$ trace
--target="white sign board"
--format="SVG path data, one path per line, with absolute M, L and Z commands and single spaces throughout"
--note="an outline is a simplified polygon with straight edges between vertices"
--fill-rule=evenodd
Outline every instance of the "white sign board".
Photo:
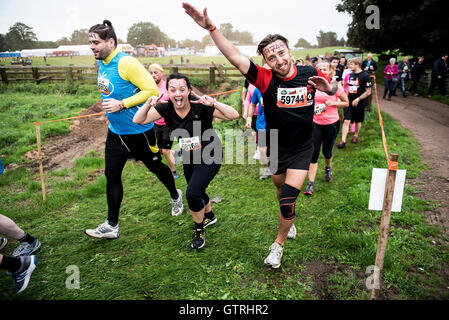
M 368 210 L 373 210 L 382 211 L 385 191 L 387 174 L 388 174 L 388 169 L 373 168 L 372 179 L 371 184 L 369 204 Z M 397 170 L 396 175 L 395 185 L 393 197 L 392 207 L 391 212 L 400 212 L 401 210 L 403 195 L 406 174 L 406 170 Z

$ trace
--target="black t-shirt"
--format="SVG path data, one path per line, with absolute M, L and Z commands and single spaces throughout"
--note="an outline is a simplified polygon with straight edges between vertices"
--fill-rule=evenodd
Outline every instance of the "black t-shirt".
M 164 103 L 160 103 L 155 107 L 159 114 L 164 118 L 167 125 L 172 131 L 171 135 L 171 139 L 177 138 L 179 145 L 183 152 L 183 164 L 202 163 L 221 163 L 222 155 L 222 146 L 219 138 L 212 125 L 214 108 L 200 103 L 190 101 L 191 109 L 183 119 L 176 112 L 172 103 L 169 101 Z
M 348 84 L 348 98 L 350 102 L 361 96 L 366 90 L 366 89 L 372 87 L 371 78 L 367 72 L 361 71 L 360 73 L 356 73 L 352 72 L 349 77 Z M 366 102 L 366 98 L 362 100 L 360 100 L 357 106 L 365 106 Z
M 251 62 L 249 70 L 245 77 L 261 91 L 264 102 L 264 111 L 266 120 L 267 138 L 267 146 L 269 147 L 270 136 L 274 133 L 270 129 L 278 129 L 278 145 L 280 150 L 284 149 L 294 151 L 301 149 L 305 145 L 312 143 L 315 87 L 308 84 L 309 77 L 318 75 L 327 78 L 322 72 L 311 66 L 295 66 L 295 72 L 290 78 L 286 79 L 280 78 L 271 70 L 258 66 Z

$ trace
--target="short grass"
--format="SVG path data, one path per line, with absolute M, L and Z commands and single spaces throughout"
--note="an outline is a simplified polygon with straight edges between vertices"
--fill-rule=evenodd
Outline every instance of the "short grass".
M 124 195 L 120 216 L 120 239 L 111 241 L 92 239 L 83 234 L 84 229 L 95 227 L 106 219 L 107 210 L 105 193 L 106 179 L 102 174 L 91 182 L 85 180 L 105 165 L 102 156 L 91 151 L 86 157 L 77 159 L 75 168 L 45 172 L 47 187 L 51 192 L 43 204 L 40 190 L 39 175 L 24 169 L 6 170 L 0 177 L 0 212 L 14 219 L 23 229 L 39 237 L 43 247 L 37 254 L 38 264 L 26 291 L 16 297 L 7 290 L 0 291 L 0 299 L 106 299 L 164 300 L 169 299 L 241 299 L 294 300 L 327 298 L 349 300 L 369 299 L 369 293 L 365 287 L 365 269 L 374 263 L 381 212 L 367 211 L 372 168 L 385 168 L 386 164 L 376 111 L 367 114 L 359 144 L 334 150 L 334 180 L 330 183 L 324 183 L 322 157 L 316 183 L 316 190 L 312 197 L 299 196 L 296 204 L 298 236 L 287 242 L 281 268 L 275 271 L 264 266 L 263 260 L 268 254 L 268 248 L 275 238 L 279 211 L 272 182 L 258 180 L 260 165 L 223 165 L 207 191 L 211 198 L 220 197 L 222 201 L 212 206 L 219 222 L 207 229 L 207 245 L 199 251 L 191 250 L 192 219 L 187 212 L 178 217 L 171 217 L 169 195 L 159 181 L 141 163 L 127 162 L 123 173 Z M 418 190 L 406 183 L 402 213 L 393 213 L 383 275 L 386 287 L 382 292 L 383 296 L 400 299 L 447 299 L 447 279 L 443 275 L 449 264 L 449 251 L 438 226 L 429 226 L 423 213 L 434 205 L 416 197 Z M 76 115 L 82 105 L 66 110 L 62 107 L 71 100 L 94 98 L 91 93 L 45 98 L 30 92 L 27 99 L 12 107 L 5 107 L 18 99 L 13 89 L 7 89 L 0 104 L 2 115 L 11 121 L 25 110 L 38 110 L 26 122 L 41 120 L 47 109 L 62 115 Z M 388 115 L 383 114 L 390 152 L 399 153 L 399 169 L 407 169 L 407 179 L 415 179 L 425 167 L 420 161 L 418 145 L 409 132 L 402 128 Z M 34 147 L 31 131 L 19 125 L 7 127 L 15 136 L 30 135 L 26 140 L 12 139 L 2 147 L 1 160 L 10 164 L 9 156 L 20 157 L 22 150 Z M 80 273 L 80 289 L 68 290 L 66 286 L 69 266 L 78 266 Z M 220 122 L 215 125 L 220 132 L 242 124 Z M 0 288 L 10 288 L 12 279 L 4 275 L 0 279 Z M 186 185 L 180 165 L 177 187 L 186 190 Z M 10 254 L 17 244 L 12 239 L 2 253 Z M 227 102 L 238 104 L 240 94 L 233 94 Z M 322 265 L 325 272 L 314 270 L 312 265 Z M 318 286 L 317 278 L 325 279 L 326 286 Z M 61 112 L 54 104 L 53 99 L 60 101 Z M 56 125 L 49 124 L 46 131 Z

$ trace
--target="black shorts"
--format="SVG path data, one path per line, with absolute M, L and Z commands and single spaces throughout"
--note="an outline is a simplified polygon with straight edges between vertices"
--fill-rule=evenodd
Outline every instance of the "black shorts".
M 106 161 L 109 159 L 119 159 L 117 158 L 129 159 L 133 158 L 139 160 L 161 161 L 161 156 L 157 146 L 155 133 L 154 129 L 151 129 L 139 134 L 118 135 L 109 130 L 107 135 L 105 147 L 105 155 Z
M 351 120 L 351 122 L 362 122 L 364 121 L 365 113 L 365 105 L 360 103 L 355 107 L 350 106 L 345 108 L 344 109 L 344 120 Z
M 156 135 L 157 140 L 157 144 L 160 149 L 171 149 L 173 142 L 170 138 L 171 130 L 167 125 L 162 125 L 154 124 L 154 127 Z
M 278 149 L 277 157 L 269 148 L 267 154 L 269 161 L 269 167 L 271 172 L 275 175 L 285 173 L 289 169 L 305 170 L 309 170 L 310 163 L 312 158 L 313 150 L 313 143 L 308 143 L 299 149 L 294 151 L 286 149 Z
M 252 117 L 251 128 L 253 131 L 257 132 L 256 125 L 257 119 L 257 115 L 253 115 Z

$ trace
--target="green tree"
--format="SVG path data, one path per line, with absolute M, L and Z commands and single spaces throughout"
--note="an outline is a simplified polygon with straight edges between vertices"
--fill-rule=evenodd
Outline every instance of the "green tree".
M 320 48 L 340 45 L 340 43 L 338 39 L 337 38 L 337 34 L 334 32 L 328 31 L 330 32 L 324 32 L 321 30 L 320 29 L 319 34 L 316 38 L 317 38 L 318 46 Z
M 203 48 L 202 44 L 201 42 L 197 40 L 186 39 L 182 41 L 180 41 L 178 42 L 178 46 L 182 48 L 192 48 L 196 50 L 199 50 Z
M 148 44 L 155 44 L 160 47 L 163 44 L 167 45 L 170 41 L 166 34 L 162 32 L 159 28 L 150 22 L 140 22 L 134 24 L 129 28 L 127 38 L 127 43 L 131 44 L 132 46 L 136 46 L 143 43 Z
M 299 38 L 297 42 L 294 46 L 295 47 L 312 48 L 312 45 L 306 40 L 302 38 Z
M 6 38 L 5 40 L 5 35 L 1 34 L 0 35 L 0 51 L 6 51 L 8 50 L 7 45 Z
M 33 42 L 38 40 L 35 33 L 34 33 L 32 28 L 21 22 L 17 22 L 12 26 L 10 27 L 8 32 L 5 36 L 6 45 L 10 51 L 20 50 L 25 49 L 29 49 L 33 48 Z
M 88 44 L 88 29 L 81 29 L 79 30 L 74 30 L 72 33 L 70 40 L 70 44 L 75 45 L 79 45 Z
M 412 0 L 382 1 L 368 0 L 364 1 L 352 0 L 343 0 L 337 6 L 337 11 L 349 13 L 352 17 L 347 34 L 348 44 L 371 52 L 380 53 L 391 50 L 398 50 L 402 53 L 412 55 L 423 55 L 433 59 L 439 56 L 443 51 L 447 51 L 449 46 L 449 29 L 447 25 L 447 12 L 444 0 Z M 379 20 L 379 28 L 372 27 L 368 23 L 376 12 L 368 10 L 370 5 L 376 6 Z

